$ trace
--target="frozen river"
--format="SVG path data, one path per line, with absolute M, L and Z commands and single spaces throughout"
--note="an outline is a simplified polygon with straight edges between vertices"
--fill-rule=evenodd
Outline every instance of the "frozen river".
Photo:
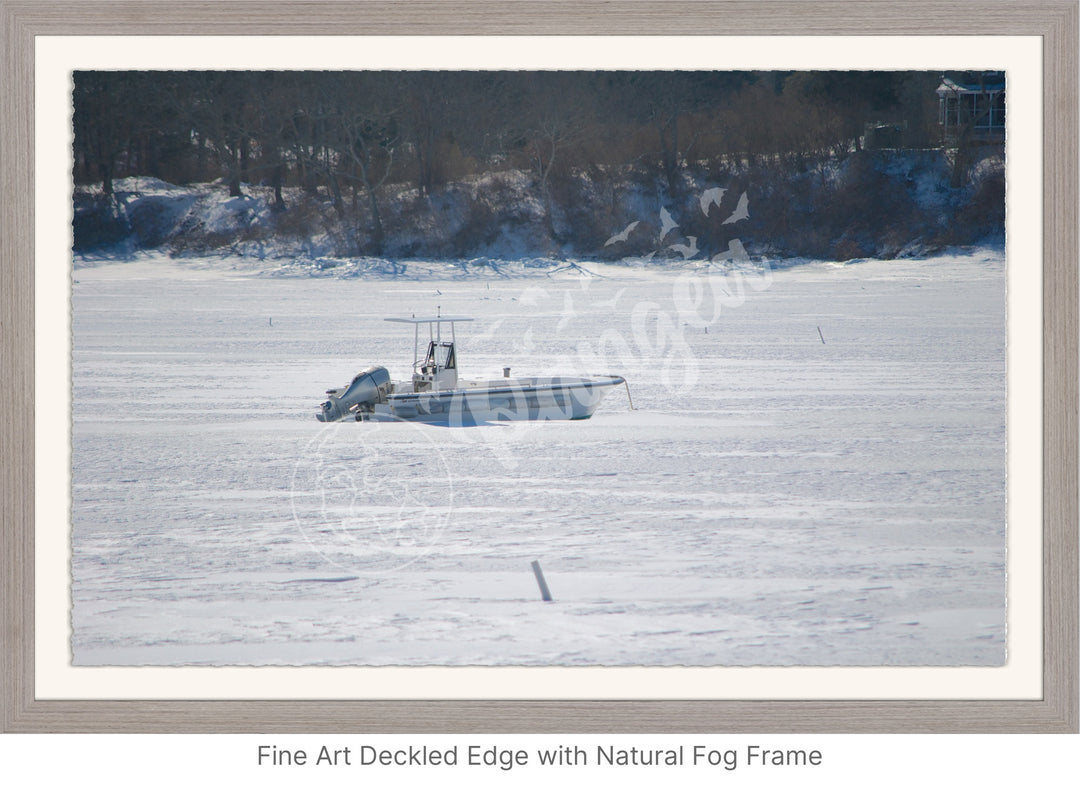
M 809 266 L 747 275 L 590 265 L 549 275 L 503 276 L 488 267 L 424 267 L 423 276 L 277 277 L 160 260 L 79 268 L 73 286 L 73 655 L 75 665 L 272 664 L 449 665 L 1002 665 L 1005 660 L 1005 264 L 998 254 Z M 412 331 L 382 318 L 436 312 L 476 317 L 458 328 L 458 363 L 463 377 L 599 373 L 623 375 L 630 386 L 613 390 L 590 421 L 448 426 L 401 423 L 321 424 L 314 418 L 325 389 L 342 385 L 368 363 L 385 364 L 397 380 L 411 373 Z M 530 562 L 539 560 L 555 601 L 541 602 Z

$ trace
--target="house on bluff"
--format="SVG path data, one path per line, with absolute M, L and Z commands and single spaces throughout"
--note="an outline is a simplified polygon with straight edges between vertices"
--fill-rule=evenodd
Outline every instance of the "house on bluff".
M 972 142 L 988 143 L 1003 142 L 1005 137 L 1006 99 L 1005 73 L 1001 71 L 984 72 L 957 72 L 944 74 L 940 86 L 935 90 L 939 100 L 939 123 L 947 143 Z

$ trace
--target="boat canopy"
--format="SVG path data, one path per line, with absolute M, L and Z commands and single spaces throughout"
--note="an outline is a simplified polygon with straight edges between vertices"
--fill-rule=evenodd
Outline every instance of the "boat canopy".
M 441 316 L 431 317 L 433 318 L 418 318 L 414 317 L 406 318 L 383 318 L 387 322 L 395 322 L 419 325 L 422 324 L 464 322 L 471 322 L 475 320 L 474 318 L 461 316 Z

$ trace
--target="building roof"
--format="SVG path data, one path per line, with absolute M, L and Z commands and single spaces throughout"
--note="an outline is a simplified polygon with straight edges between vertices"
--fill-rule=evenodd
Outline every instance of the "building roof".
M 969 74 L 965 78 L 957 76 L 956 79 L 943 75 L 941 85 L 935 90 L 938 95 L 946 93 L 989 93 L 1005 91 L 1005 72 L 987 72 L 977 79 L 973 80 Z

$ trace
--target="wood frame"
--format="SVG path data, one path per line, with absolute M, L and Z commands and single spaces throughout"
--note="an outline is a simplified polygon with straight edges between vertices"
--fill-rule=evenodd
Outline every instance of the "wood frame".
M 124 0 L 0 0 L 4 56 L 0 81 L 0 175 L 4 197 L 0 209 L 0 455 L 3 483 L 0 505 L 0 730 L 7 732 L 138 732 L 531 733 L 906 732 L 1078 732 L 1077 415 L 1078 390 L 1077 227 L 1078 3 L 1074 0 L 1019 2 L 912 0 L 906 3 L 767 0 L 679 0 L 663 3 L 628 0 L 559 0 L 537 3 L 486 0 L 380 0 L 365 2 L 239 0 L 235 2 Z M 34 689 L 34 243 L 33 98 L 35 35 L 336 35 L 353 32 L 368 35 L 646 35 L 682 33 L 737 35 L 925 35 L 928 31 L 962 35 L 1026 35 L 1042 37 L 1044 94 L 1043 521 L 1043 698 L 1029 701 L 187 701 L 38 701 Z M 679 30 L 670 30 L 669 19 L 680 18 Z

